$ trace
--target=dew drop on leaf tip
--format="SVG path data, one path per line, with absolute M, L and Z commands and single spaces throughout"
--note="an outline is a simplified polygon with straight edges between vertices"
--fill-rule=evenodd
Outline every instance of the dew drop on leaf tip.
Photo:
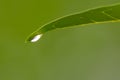
M 38 34 L 34 36 L 30 41 L 31 42 L 36 42 L 41 38 L 43 34 Z

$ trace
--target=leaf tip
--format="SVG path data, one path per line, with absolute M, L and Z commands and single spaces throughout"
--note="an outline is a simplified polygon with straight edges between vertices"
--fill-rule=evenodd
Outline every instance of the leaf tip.
M 35 34 L 32 34 L 29 36 L 28 37 L 25 41 L 25 43 L 30 42 L 34 43 L 35 42 L 36 42 L 41 38 L 43 34 L 33 33 Z

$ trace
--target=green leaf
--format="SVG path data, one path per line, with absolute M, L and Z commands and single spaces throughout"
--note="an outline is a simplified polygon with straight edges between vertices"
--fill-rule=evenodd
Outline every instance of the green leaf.
M 62 28 L 73 27 L 77 25 L 81 25 L 92 24 L 102 23 L 109 22 L 115 22 L 120 21 L 120 4 L 116 4 L 116 5 L 109 6 L 97 8 L 95 9 L 88 10 L 84 12 L 80 13 L 67 16 L 63 17 L 48 23 L 44 25 L 37 30 L 29 36 L 28 37 L 26 41 L 27 42 L 34 42 L 38 41 L 43 34 L 49 31 L 54 30 L 60 28 L 60 29 Z

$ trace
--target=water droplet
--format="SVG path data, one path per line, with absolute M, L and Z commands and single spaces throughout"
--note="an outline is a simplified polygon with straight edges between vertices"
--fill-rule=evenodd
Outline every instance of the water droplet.
M 37 42 L 42 36 L 42 34 L 37 34 L 39 35 L 34 36 L 31 40 L 30 42 Z

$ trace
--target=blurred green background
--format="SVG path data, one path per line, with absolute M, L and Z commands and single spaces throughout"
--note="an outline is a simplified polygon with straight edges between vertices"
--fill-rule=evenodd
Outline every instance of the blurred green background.
M 0 0 L 0 37 L 1 35 L 0 42 L 0 80 L 120 80 L 120 22 L 114 23 L 99 24 L 83 26 L 78 26 L 77 28 L 69 29 L 65 29 L 53 31 L 47 33 L 43 36 L 39 42 L 35 43 L 24 43 L 25 40 L 28 35 L 42 25 L 50 21 L 63 16 L 66 15 L 83 11 L 89 9 L 112 4 L 120 2 L 120 0 Z

